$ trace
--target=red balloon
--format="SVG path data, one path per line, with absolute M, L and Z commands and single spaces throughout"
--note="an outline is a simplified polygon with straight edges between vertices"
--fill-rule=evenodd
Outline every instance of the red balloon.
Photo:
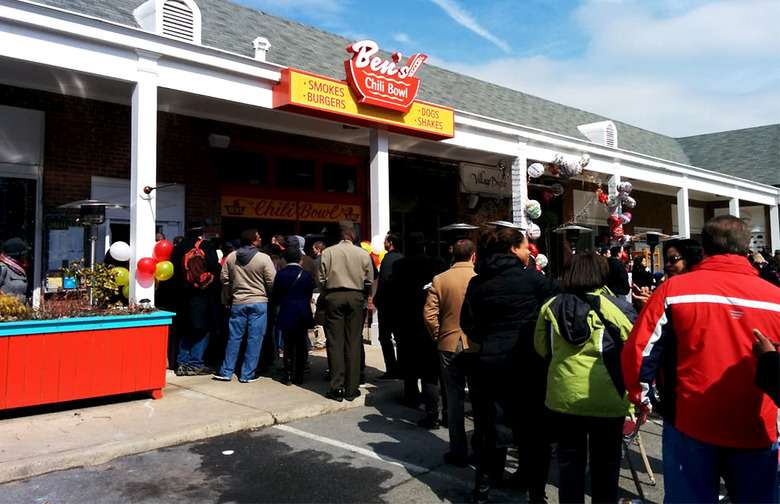
M 173 250 L 173 246 L 171 242 L 167 240 L 161 240 L 156 243 L 153 250 L 153 257 L 157 262 L 168 261 Z
M 146 275 L 152 275 L 155 273 L 157 261 L 151 257 L 145 257 L 140 259 L 137 263 L 137 272 Z
M 529 243 L 528 247 L 532 256 L 535 257 L 536 257 L 538 253 L 538 249 L 537 245 L 533 243 Z
M 555 196 L 553 192 L 549 189 L 545 189 L 542 195 L 543 199 L 547 202 L 551 201 Z
M 536 270 L 541 272 L 542 270 L 542 269 L 541 265 L 537 264 L 535 266 Z
M 136 275 L 136 280 L 139 285 L 143 287 L 150 287 L 155 284 L 155 279 L 153 275 L 148 274 L 138 271 Z
M 617 226 L 622 224 L 622 222 L 620 218 L 615 215 L 612 215 L 608 217 L 608 222 L 610 227 L 613 228 Z

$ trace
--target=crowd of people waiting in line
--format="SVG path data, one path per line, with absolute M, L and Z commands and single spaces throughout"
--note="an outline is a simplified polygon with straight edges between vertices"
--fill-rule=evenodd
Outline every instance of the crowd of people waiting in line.
M 700 244 L 690 239 L 666 241 L 663 250 L 664 272 L 652 275 L 643 256 L 623 262 L 620 249 L 576 253 L 566 260 L 560 282 L 535 269 L 528 241 L 520 229 L 506 227 L 484 233 L 477 244 L 465 238 L 452 243 L 449 269 L 426 254 L 423 239 L 413 234 L 404 248 L 400 236 L 390 231 L 385 238 L 386 255 L 377 272 L 369 254 L 357 246 L 354 225 L 348 221 L 339 222 L 339 243 L 330 247 L 314 244 L 314 260 L 305 254 L 301 236 L 275 237 L 271 247 L 263 248 L 258 230 L 247 230 L 220 263 L 213 245 L 194 237 L 180 241 L 171 257 L 175 266 L 193 246 L 204 247 L 215 282 L 205 289 L 185 289 L 185 295 L 161 296 L 159 305 L 177 300 L 179 345 L 176 372 L 181 375 L 213 374 L 215 380 L 252 382 L 268 371 L 278 353 L 277 330 L 284 348 L 283 384 L 302 384 L 316 311 L 324 330 L 328 361 L 329 400 L 354 400 L 364 379 L 363 329 L 367 314 L 378 308 L 380 342 L 387 371 L 379 379 L 404 381 L 403 403 L 426 412 L 417 425 L 428 429 L 449 428 L 449 449 L 444 455 L 445 463 L 476 468 L 472 502 L 488 502 L 491 487 L 507 485 L 528 492 L 529 502 L 543 502 L 554 445 L 557 459 L 559 502 L 584 502 L 588 464 L 592 502 L 617 502 L 624 419 L 633 412 L 654 410 L 663 417 L 664 490 L 666 502 L 717 502 L 721 476 L 732 502 L 778 502 L 777 408 L 780 385 L 780 289 L 777 285 L 778 266 L 749 253 L 750 231 L 741 219 L 721 215 L 705 223 Z M 212 369 L 203 363 L 210 332 L 220 318 L 217 297 L 229 308 L 224 317 L 228 335 L 220 368 Z M 518 447 L 518 468 L 506 483 L 504 479 L 507 447 Z M 466 395 L 472 404 L 474 428 L 470 446 L 465 428 Z M 264 341 L 269 344 L 271 359 L 262 359 Z

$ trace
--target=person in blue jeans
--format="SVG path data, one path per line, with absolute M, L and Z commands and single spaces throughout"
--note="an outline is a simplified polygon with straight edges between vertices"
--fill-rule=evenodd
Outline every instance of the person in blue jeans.
M 258 380 L 260 375 L 257 370 L 260 351 L 267 324 L 268 297 L 273 288 L 276 272 L 271 257 L 259 250 L 261 240 L 257 229 L 248 229 L 241 234 L 241 247 L 228 255 L 222 268 L 220 279 L 221 283 L 229 288 L 231 307 L 229 323 L 229 338 L 226 348 L 224 361 L 219 371 L 213 375 L 214 380 L 231 381 L 241 344 L 246 333 L 247 342 L 239 378 L 240 383 L 248 383 Z
M 174 290 L 167 293 L 169 300 L 164 306 L 176 312 L 171 334 L 177 346 L 175 373 L 179 376 L 190 376 L 207 375 L 213 373 L 213 369 L 205 365 L 204 356 L 217 324 L 217 308 L 216 301 L 218 286 L 216 279 L 221 271 L 214 244 L 208 240 L 202 240 L 196 231 L 192 236 L 181 241 L 173 250 L 170 260 L 174 265 L 174 277 L 163 284 Z M 199 241 L 199 246 L 204 252 L 208 271 L 214 276 L 214 280 L 204 288 L 197 288 L 190 285 L 185 281 L 185 273 L 182 266 L 184 257 Z

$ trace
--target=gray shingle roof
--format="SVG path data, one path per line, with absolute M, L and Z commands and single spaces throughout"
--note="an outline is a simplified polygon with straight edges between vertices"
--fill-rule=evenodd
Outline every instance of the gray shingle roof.
M 302 24 L 224 0 L 195 0 L 202 14 L 202 44 L 241 55 L 254 57 L 251 41 L 260 35 L 266 37 L 272 44 L 267 61 L 341 80 L 345 77 L 343 62 L 348 57 L 345 48 L 352 40 Z M 778 145 L 778 129 L 780 125 L 676 139 L 613 120 L 618 132 L 618 144 L 620 149 L 644 154 L 666 160 L 733 174 L 761 182 L 780 184 L 780 159 Z M 426 64 L 418 71 L 422 84 L 418 97 L 422 100 L 452 108 L 580 139 L 587 140 L 578 129 L 578 125 L 608 120 L 609 118 L 550 101 Z M 36 0 L 40 3 L 130 26 L 137 27 L 132 11 L 145 0 Z
M 695 165 L 704 168 L 744 178 L 748 172 L 750 180 L 770 185 L 780 186 L 780 124 L 681 138 L 677 140 Z

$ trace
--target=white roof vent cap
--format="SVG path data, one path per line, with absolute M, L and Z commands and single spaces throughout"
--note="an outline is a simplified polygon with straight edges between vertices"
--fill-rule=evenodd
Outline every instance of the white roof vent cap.
M 613 148 L 618 148 L 618 139 L 616 125 L 611 121 L 600 121 L 602 122 L 591 123 L 578 126 L 579 131 L 588 138 L 591 142 Z
M 253 44 L 255 52 L 255 59 L 259 61 L 266 61 L 266 55 L 271 46 L 271 45 L 267 38 L 263 37 L 258 37 L 253 40 Z

